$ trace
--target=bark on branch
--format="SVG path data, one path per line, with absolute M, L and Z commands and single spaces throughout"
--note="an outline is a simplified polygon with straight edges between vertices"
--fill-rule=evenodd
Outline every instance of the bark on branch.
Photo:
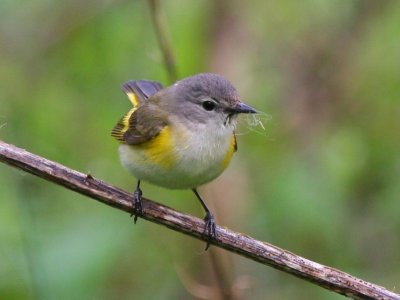
M 393 299 L 400 300 L 400 295 L 396 294 L 376 285 L 362 280 L 343 272 L 314 262 L 272 245 L 222 227 L 217 226 L 217 239 L 210 241 L 213 245 L 238 254 L 255 261 L 272 267 L 306 280 L 332 291 L 356 299 Z M 132 211 L 131 194 L 86 174 L 70 169 L 62 165 L 31 153 L 25 150 L 0 141 L 0 161 L 17 168 L 63 186 L 113 207 L 129 213 Z M 209 239 L 204 233 L 204 222 L 200 219 L 174 210 L 147 199 L 143 199 L 143 213 L 142 218 L 204 241 Z

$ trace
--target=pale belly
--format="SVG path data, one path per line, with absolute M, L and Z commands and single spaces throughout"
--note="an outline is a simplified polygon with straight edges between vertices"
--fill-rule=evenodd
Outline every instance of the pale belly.
M 124 144 L 120 145 L 119 152 L 122 165 L 138 179 L 146 181 L 164 187 L 172 189 L 183 189 L 194 188 L 210 181 L 214 179 L 220 175 L 228 165 L 233 154 L 234 150 L 234 145 L 233 128 L 227 127 L 222 127 L 215 130 L 199 130 L 194 133 L 176 130 L 174 135 L 168 134 L 160 139 L 158 143 L 154 143 L 151 147 L 155 147 L 161 151 L 152 151 L 149 156 L 149 147 L 132 146 Z

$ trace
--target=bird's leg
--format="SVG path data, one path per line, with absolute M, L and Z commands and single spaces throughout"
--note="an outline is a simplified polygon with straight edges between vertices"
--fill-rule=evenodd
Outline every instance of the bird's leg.
M 216 236 L 216 226 L 214 216 L 209 209 L 202 198 L 197 191 L 195 187 L 192 190 L 200 202 L 206 213 L 206 214 L 204 218 L 205 224 L 204 233 L 207 233 L 209 238 L 207 242 L 206 248 L 205 250 L 209 249 L 211 239 L 215 238 Z
M 134 223 L 136 224 L 138 216 L 138 215 L 142 214 L 142 192 L 140 188 L 140 180 L 138 180 L 136 189 L 135 190 L 133 195 L 133 199 L 132 203 L 133 207 L 133 211 L 130 216 L 134 216 Z

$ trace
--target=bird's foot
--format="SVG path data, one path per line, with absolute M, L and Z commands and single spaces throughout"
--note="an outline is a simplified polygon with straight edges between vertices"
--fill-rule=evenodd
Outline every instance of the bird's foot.
M 134 223 L 136 224 L 138 216 L 139 215 L 141 215 L 143 211 L 142 206 L 142 192 L 140 188 L 138 186 L 135 191 L 134 191 L 132 204 L 133 206 L 133 210 L 131 214 L 131 217 L 134 216 Z
M 212 213 L 208 211 L 204 219 L 205 223 L 204 233 L 208 235 L 208 238 L 205 250 L 208 250 L 210 243 L 211 240 L 216 238 L 216 225 L 214 217 Z

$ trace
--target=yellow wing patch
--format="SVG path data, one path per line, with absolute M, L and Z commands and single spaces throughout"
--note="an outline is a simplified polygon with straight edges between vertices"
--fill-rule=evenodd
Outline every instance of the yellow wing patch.
M 137 96 L 132 92 L 127 92 L 129 93 L 126 93 L 133 106 L 134 107 L 138 107 L 139 103 Z
M 136 109 L 136 107 L 134 107 L 122 118 L 119 121 L 114 127 L 112 130 L 111 135 L 119 141 L 122 142 L 124 142 L 124 135 L 127 130 L 128 130 L 129 126 L 129 119 Z M 128 94 L 130 100 L 133 104 L 133 100 L 131 100 L 131 98 Z M 136 95 L 135 97 L 133 93 L 132 95 L 136 100 Z

